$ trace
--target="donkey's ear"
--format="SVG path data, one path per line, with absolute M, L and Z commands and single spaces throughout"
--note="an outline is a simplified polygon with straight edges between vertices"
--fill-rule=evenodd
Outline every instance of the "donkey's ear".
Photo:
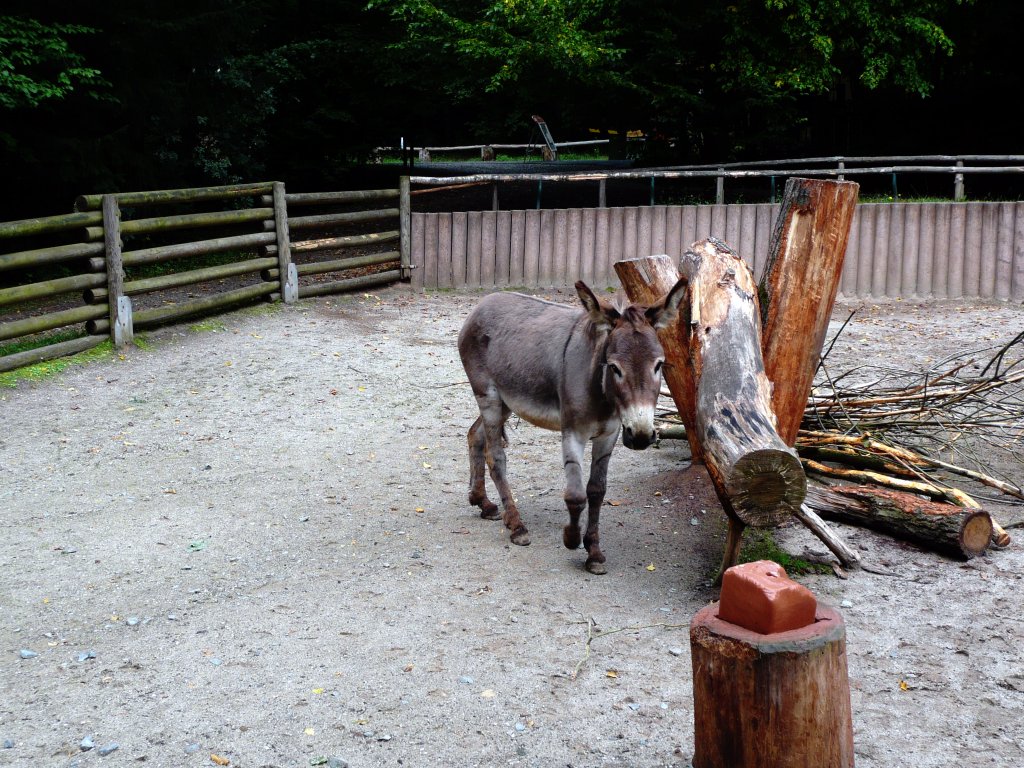
M 578 295 L 591 320 L 597 328 L 610 329 L 620 316 L 619 312 L 601 301 L 583 281 L 577 281 L 575 285 Z
M 662 329 L 674 322 L 679 310 L 680 305 L 687 292 L 688 282 L 687 278 L 681 278 L 661 301 L 647 309 L 645 314 L 650 324 L 656 329 Z

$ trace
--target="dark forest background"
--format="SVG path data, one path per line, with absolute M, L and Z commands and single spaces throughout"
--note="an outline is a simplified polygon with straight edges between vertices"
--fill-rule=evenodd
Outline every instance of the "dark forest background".
M 68 211 L 75 194 L 281 179 L 293 190 L 336 189 L 365 184 L 367 162 L 376 146 L 519 142 L 536 138 L 530 115 L 543 114 L 559 142 L 589 138 L 589 129 L 641 130 L 649 137 L 640 164 L 658 165 L 832 155 L 1021 154 L 1015 103 L 1022 86 L 1018 46 L 1024 6 L 1014 0 L 736 0 L 727 3 L 655 0 L 355 0 L 212 0 L 69 2 L 6 0 L 0 12 L 0 220 Z

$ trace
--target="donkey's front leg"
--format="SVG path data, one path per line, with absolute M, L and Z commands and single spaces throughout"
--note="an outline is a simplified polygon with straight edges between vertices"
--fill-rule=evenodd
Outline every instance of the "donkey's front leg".
M 580 546 L 581 540 L 579 518 L 587 502 L 582 476 L 582 464 L 585 447 L 585 438 L 581 435 L 567 430 L 562 432 L 562 452 L 566 483 L 565 487 L 564 498 L 569 514 L 569 523 L 563 528 L 563 542 L 566 547 L 573 550 Z
M 601 550 L 599 528 L 600 514 L 606 491 L 606 483 L 608 464 L 618 436 L 617 429 L 610 434 L 595 437 L 592 442 L 592 455 L 590 476 L 586 490 L 588 509 L 587 529 L 583 541 L 588 553 L 586 567 L 589 572 L 600 575 L 607 573 L 604 554 Z

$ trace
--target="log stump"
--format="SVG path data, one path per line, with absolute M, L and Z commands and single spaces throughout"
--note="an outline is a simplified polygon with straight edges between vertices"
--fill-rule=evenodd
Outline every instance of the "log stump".
M 841 615 L 832 608 L 818 606 L 813 625 L 776 634 L 760 634 L 719 619 L 717 602 L 699 611 L 691 622 L 690 633 L 693 679 L 695 736 L 694 768 L 852 768 L 854 762 L 852 719 L 846 657 L 845 626 Z

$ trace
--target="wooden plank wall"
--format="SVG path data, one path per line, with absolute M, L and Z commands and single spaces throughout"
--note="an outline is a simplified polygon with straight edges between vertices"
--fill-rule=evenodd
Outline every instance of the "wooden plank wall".
M 712 235 L 725 241 L 746 258 L 757 278 L 763 266 L 778 206 L 754 204 L 431 213 L 413 213 L 413 286 L 418 289 L 566 288 L 580 278 L 597 289 L 619 286 L 612 265 L 620 259 L 659 253 L 678 255 L 694 241 Z M 859 204 L 853 223 L 839 292 L 846 297 L 875 298 L 972 298 L 1024 300 L 1024 203 L 975 203 Z

